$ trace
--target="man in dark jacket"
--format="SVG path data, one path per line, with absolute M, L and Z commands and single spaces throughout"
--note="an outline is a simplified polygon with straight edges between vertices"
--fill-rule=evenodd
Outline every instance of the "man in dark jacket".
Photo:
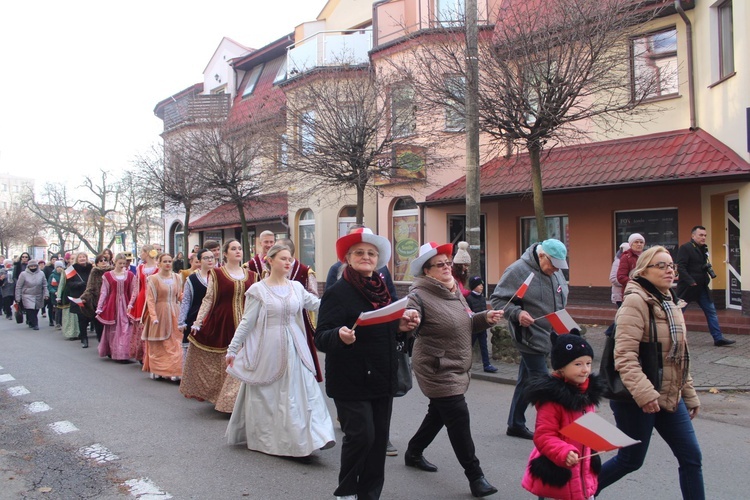
M 706 244 L 707 234 L 705 227 L 699 225 L 692 228 L 691 241 L 681 246 L 678 251 L 676 261 L 680 275 L 677 287 L 677 295 L 687 302 L 696 301 L 703 311 L 706 317 L 710 333 L 714 340 L 714 346 L 727 346 L 735 343 L 735 341 L 724 338 L 721 331 L 715 306 L 708 286 L 711 278 L 708 271 L 713 272 L 708 259 L 708 248 Z

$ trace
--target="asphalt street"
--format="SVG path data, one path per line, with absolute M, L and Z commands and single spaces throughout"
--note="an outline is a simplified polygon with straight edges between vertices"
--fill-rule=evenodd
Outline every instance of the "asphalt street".
M 182 398 L 174 382 L 150 380 L 137 363 L 121 364 L 97 356 L 93 334 L 90 349 L 81 349 L 79 341 L 65 341 L 59 332 L 43 325 L 38 333 L 4 319 L 0 331 L 0 499 L 33 498 L 58 499 L 86 498 L 267 499 L 331 499 L 338 472 L 340 447 L 315 453 L 313 463 L 307 465 L 226 445 L 224 435 L 228 417 L 214 411 L 210 405 Z M 403 450 L 426 412 L 427 400 L 416 388 L 395 402 L 390 438 L 402 454 L 387 459 L 383 499 L 471 499 L 467 482 L 453 454 L 444 430 L 424 454 L 441 469 L 435 474 L 404 467 Z M 490 499 L 530 499 L 534 497 L 519 486 L 532 443 L 503 435 L 513 386 L 486 380 L 474 380 L 467 395 L 477 453 L 488 480 L 501 490 Z M 740 408 L 749 408 L 747 393 L 707 395 L 704 401 L 705 416 L 694 420 L 702 448 L 707 499 L 748 498 L 750 477 L 742 472 L 750 461 L 750 436 L 746 419 L 735 420 L 710 412 L 720 396 L 735 401 Z M 655 437 L 644 467 L 604 491 L 600 499 L 680 499 L 676 462 L 664 442 Z M 613 422 L 608 406 L 603 404 L 599 413 Z M 533 410 L 528 410 L 529 427 L 533 428 Z M 330 412 L 336 411 L 328 400 Z

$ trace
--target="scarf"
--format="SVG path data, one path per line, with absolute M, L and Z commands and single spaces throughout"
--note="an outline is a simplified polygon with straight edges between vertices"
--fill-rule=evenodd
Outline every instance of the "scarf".
M 378 272 L 374 272 L 370 277 L 366 277 L 354 270 L 349 266 L 345 266 L 342 277 L 360 293 L 376 310 L 385 306 L 391 303 L 391 297 L 387 289 L 385 282 Z
M 660 291 L 649 281 L 641 276 L 634 279 L 639 284 L 651 295 L 655 298 L 665 313 L 672 345 L 666 358 L 682 369 L 680 384 L 681 387 L 687 380 L 689 361 L 689 356 L 684 339 L 684 333 L 683 324 L 675 320 L 675 311 L 679 309 L 674 292 L 670 289 L 668 294 L 665 294 Z

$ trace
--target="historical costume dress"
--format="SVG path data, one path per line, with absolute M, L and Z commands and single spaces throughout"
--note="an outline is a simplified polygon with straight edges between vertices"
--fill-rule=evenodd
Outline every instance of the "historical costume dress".
M 63 311 L 63 333 L 65 337 L 71 339 L 80 338 L 83 344 L 87 346 L 88 341 L 87 337 L 88 331 L 81 332 L 81 324 L 88 326 L 88 319 L 83 315 L 82 308 L 74 302 L 70 301 L 70 298 L 79 299 L 84 292 L 93 266 L 88 262 L 84 264 L 76 263 L 64 271 L 59 288 L 58 287 L 58 296 L 62 295 L 62 304 L 70 309 Z M 75 337 L 72 336 L 75 331 L 78 335 Z M 76 323 L 74 327 L 69 323 Z M 59 292 L 62 288 L 62 293 Z
M 185 357 L 189 344 L 189 336 L 192 326 L 196 319 L 206 293 L 208 284 L 207 277 L 205 279 L 200 272 L 194 272 L 186 277 L 183 292 L 183 298 L 181 303 L 179 321 L 179 326 L 183 331 L 183 336 L 182 343 Z
M 329 448 L 335 444 L 334 430 L 324 397 L 316 378 L 315 364 L 307 342 L 303 320 L 303 310 L 318 310 L 320 299 L 306 291 L 299 283 L 287 281 L 285 285 L 271 286 L 264 281 L 253 285 L 246 293 L 247 305 L 241 322 L 228 349 L 228 353 L 237 355 L 233 365 L 226 370 L 242 382 L 226 433 L 229 444 L 245 444 L 249 449 L 273 455 L 299 457 L 309 456 L 314 450 Z
M 257 279 L 257 274 L 242 268 L 241 275 L 232 276 L 226 267 L 210 270 L 207 289 L 189 338 L 190 343 L 185 361 L 180 391 L 186 397 L 209 401 L 215 405 L 218 411 L 232 413 L 240 382 L 236 379 L 227 375 L 226 370 L 225 354 L 243 314 L 244 306 L 244 293 Z
M 141 321 L 146 300 L 146 278 L 158 272 L 156 264 L 147 268 L 145 264 L 141 264 L 136 267 L 135 279 L 129 305 L 129 316 L 134 322 L 130 348 L 130 357 L 142 362 L 144 354 L 144 345 L 141 339 L 144 326 Z
M 66 272 L 64 270 L 60 275 L 60 279 L 57 293 L 57 297 L 60 301 L 57 306 L 61 313 L 61 318 L 62 332 L 65 339 L 72 340 L 78 339 L 79 331 L 77 315 L 76 315 L 70 311 L 70 300 L 66 294 L 67 282 Z
M 182 296 L 182 283 L 178 274 L 172 273 L 167 279 L 158 274 L 147 277 L 146 285 L 146 305 L 143 311 L 142 321 L 143 325 L 142 338 L 145 342 L 143 370 L 156 376 L 167 377 L 182 377 L 182 364 L 181 333 L 178 327 L 179 306 Z
M 121 276 L 116 275 L 113 271 L 107 272 L 104 276 L 97 309 L 97 318 L 104 326 L 102 338 L 97 349 L 101 358 L 107 356 L 115 360 L 127 360 L 131 358 L 130 349 L 133 327 L 133 321 L 128 315 L 128 303 L 131 296 L 135 280 L 134 275 L 126 270 Z

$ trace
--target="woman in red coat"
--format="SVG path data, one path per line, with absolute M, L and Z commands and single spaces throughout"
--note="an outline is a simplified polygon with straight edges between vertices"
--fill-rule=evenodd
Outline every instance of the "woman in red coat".
M 645 239 L 640 233 L 632 233 L 628 239 L 628 244 L 630 245 L 630 249 L 623 252 L 621 256 L 617 273 L 617 282 L 624 288 L 630 280 L 630 274 L 633 270 L 640 255 L 643 251 L 645 247 Z

